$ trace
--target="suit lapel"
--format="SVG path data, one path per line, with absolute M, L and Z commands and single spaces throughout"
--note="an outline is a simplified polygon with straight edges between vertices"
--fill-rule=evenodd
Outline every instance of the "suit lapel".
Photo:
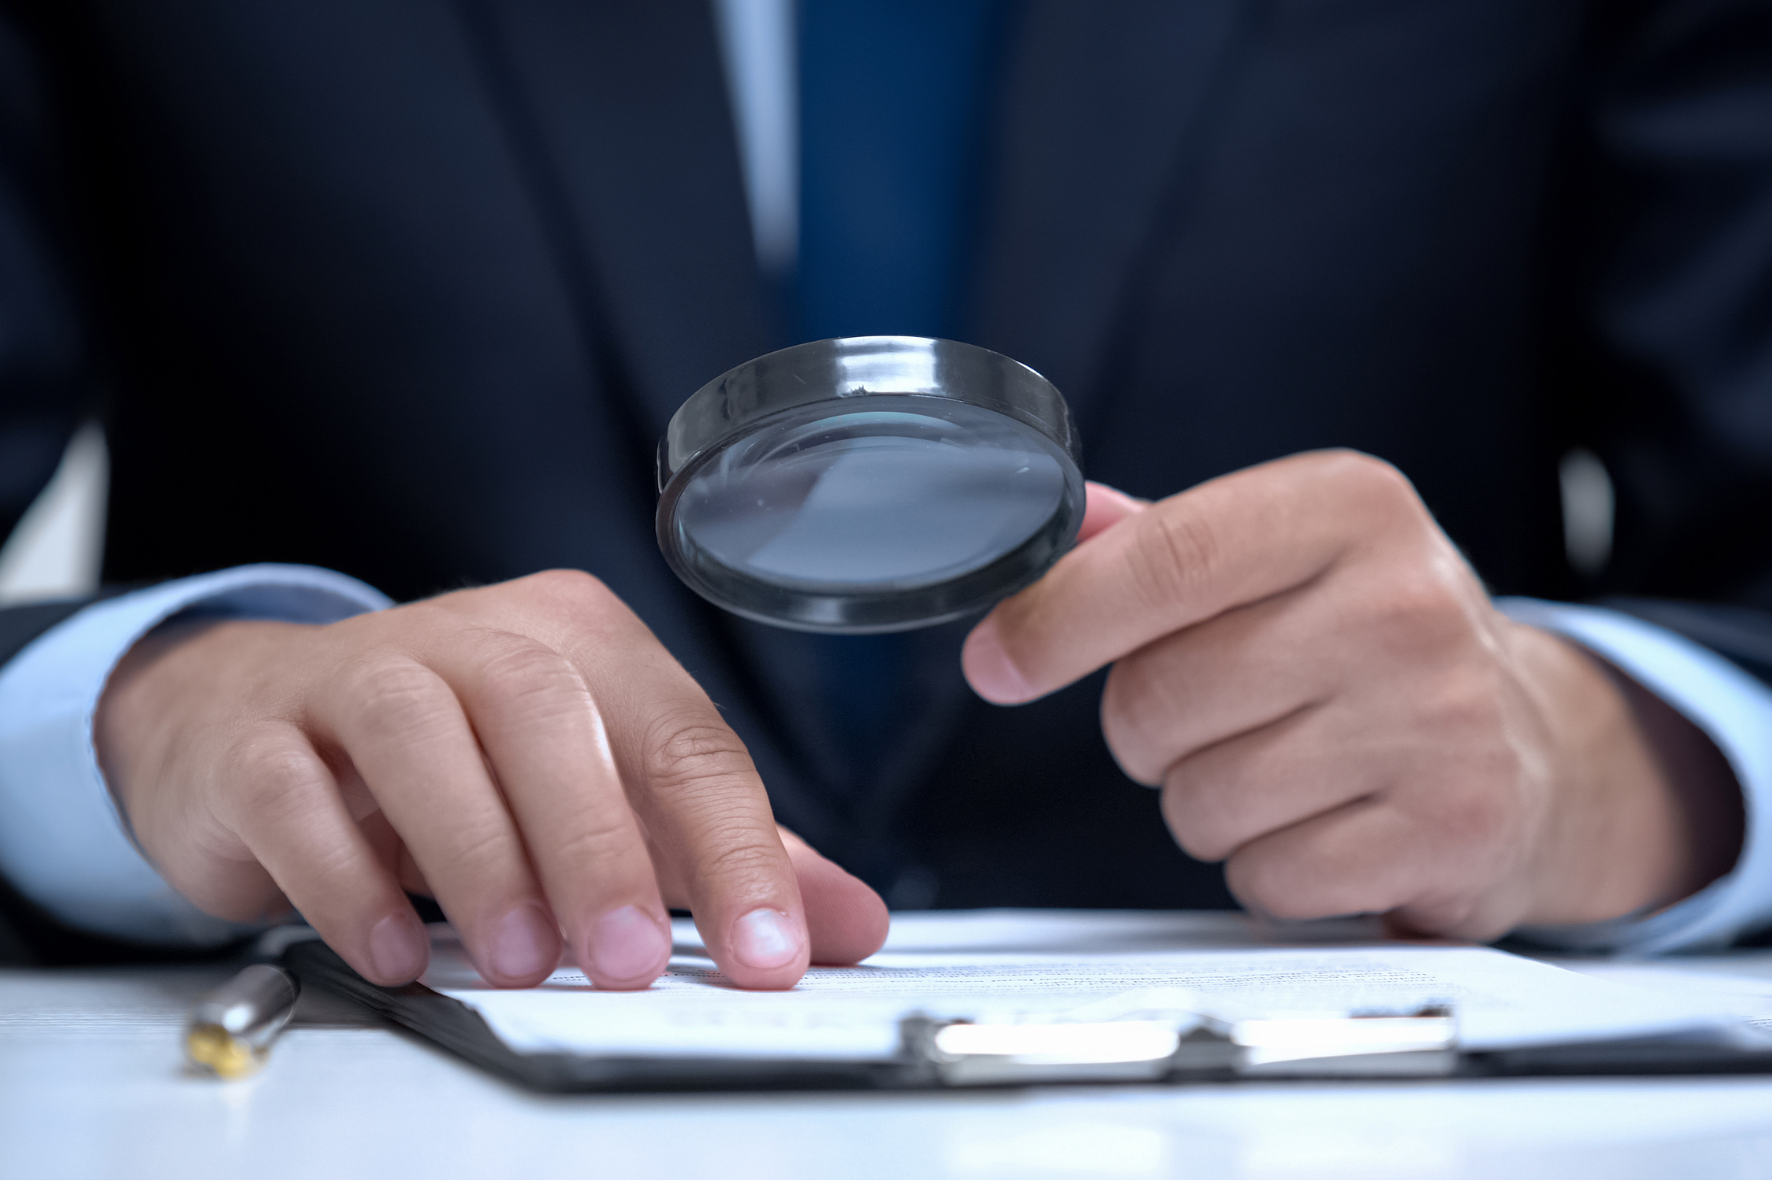
M 514 4 L 467 0 L 464 9 L 487 43 L 497 84 L 507 89 L 513 135 L 526 144 L 541 204 L 553 203 L 564 265 L 583 265 L 587 322 L 602 322 L 639 404 L 642 423 L 655 439 L 679 404 L 707 380 L 773 346 L 761 281 L 755 265 L 739 166 L 711 13 L 704 0 L 651 0 L 636 4 L 543 0 Z
M 1194 187 L 1215 100 L 1222 92 L 1262 5 L 1260 0 L 1125 0 L 1085 4 L 1067 0 L 1030 0 L 1004 72 L 980 256 L 970 304 L 972 339 L 1037 368 L 1061 388 L 1078 419 L 1087 424 L 1099 408 L 1115 329 L 1154 237 Z

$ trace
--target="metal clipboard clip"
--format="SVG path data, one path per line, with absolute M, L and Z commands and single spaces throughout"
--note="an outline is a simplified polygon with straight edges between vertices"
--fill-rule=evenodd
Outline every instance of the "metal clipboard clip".
M 1444 1077 L 1458 1066 L 1457 1023 L 1450 1005 L 1434 1005 L 1406 1011 L 1304 1012 L 1225 1015 L 1193 1011 L 1134 1011 L 1109 1020 L 1080 1020 L 1082 1010 L 1063 1020 L 951 1020 L 912 1015 L 901 1022 L 904 1053 L 935 1082 L 946 1086 L 1009 1085 L 1062 1082 L 1301 1077 Z

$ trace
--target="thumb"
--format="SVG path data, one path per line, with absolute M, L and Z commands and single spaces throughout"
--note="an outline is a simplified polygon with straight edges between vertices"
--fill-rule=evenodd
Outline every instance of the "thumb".
M 794 833 L 778 825 L 778 833 L 798 878 L 810 939 L 811 963 L 822 965 L 852 965 L 879 950 L 887 936 L 890 919 L 885 903 L 869 886 L 811 848 Z

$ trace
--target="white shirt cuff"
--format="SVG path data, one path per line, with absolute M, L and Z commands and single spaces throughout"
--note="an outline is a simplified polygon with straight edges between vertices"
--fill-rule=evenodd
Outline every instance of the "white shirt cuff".
M 1772 924 L 1772 703 L 1772 689 L 1720 655 L 1668 630 L 1617 611 L 1524 598 L 1503 598 L 1495 605 L 1513 620 L 1564 636 L 1600 655 L 1692 722 L 1715 743 L 1734 771 L 1744 796 L 1745 824 L 1742 848 L 1734 870 L 1688 899 L 1648 916 L 1577 926 L 1527 928 L 1517 933 L 1534 941 L 1580 950 L 1606 950 L 1638 955 L 1722 947 L 1746 931 Z
M 93 713 L 113 668 L 134 643 L 160 623 L 192 608 L 234 617 L 323 624 L 392 605 L 384 594 L 354 579 L 312 566 L 252 565 L 170 582 L 90 605 L 35 639 L 0 669 L 0 873 L 25 896 L 68 926 L 140 943 L 213 947 L 256 930 L 207 915 L 170 888 L 134 844 L 98 766 L 92 732 Z

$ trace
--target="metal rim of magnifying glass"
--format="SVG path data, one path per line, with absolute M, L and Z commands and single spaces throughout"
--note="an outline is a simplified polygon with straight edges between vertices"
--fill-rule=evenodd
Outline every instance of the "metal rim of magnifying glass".
M 977 346 L 933 338 L 880 336 L 843 338 L 800 344 L 745 362 L 703 386 L 674 413 L 658 449 L 656 537 L 668 565 L 690 589 L 729 612 L 758 621 L 805 631 L 854 634 L 907 630 L 965 617 L 1032 583 L 1074 543 L 1084 512 L 1084 490 L 1076 430 L 1060 392 L 1038 372 L 1010 358 Z M 1045 524 L 1012 549 L 979 568 L 933 583 L 880 590 L 834 590 L 784 579 L 766 581 L 716 560 L 677 522 L 676 507 L 697 473 L 736 443 L 760 432 L 856 411 L 858 399 L 892 395 L 895 405 L 913 405 L 931 398 L 930 417 L 942 417 L 939 401 L 958 402 L 1003 416 L 1030 430 L 1060 464 L 1065 482 L 1058 507 Z

